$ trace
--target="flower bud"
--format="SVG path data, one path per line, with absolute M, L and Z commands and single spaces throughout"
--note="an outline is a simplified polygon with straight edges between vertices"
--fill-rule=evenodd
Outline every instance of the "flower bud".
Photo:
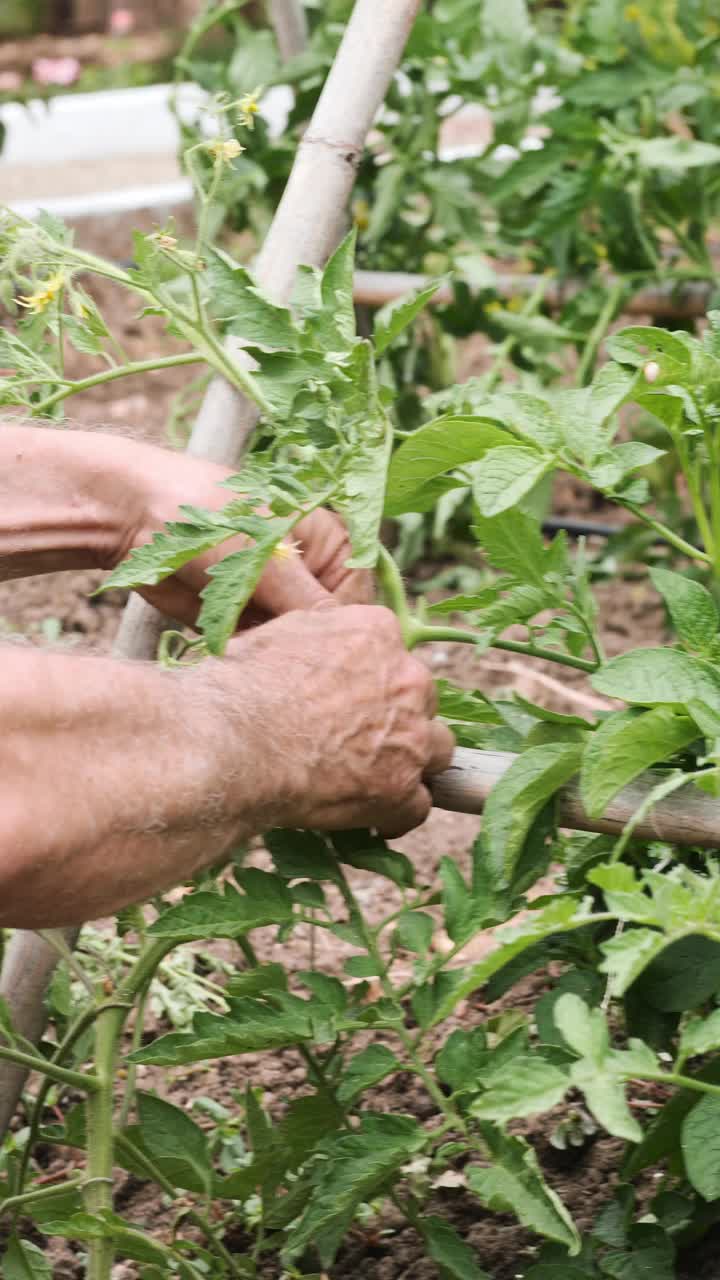
M 659 364 L 656 361 L 652 360 L 646 363 L 643 370 L 645 380 L 649 383 L 654 383 L 659 377 L 661 372 Z

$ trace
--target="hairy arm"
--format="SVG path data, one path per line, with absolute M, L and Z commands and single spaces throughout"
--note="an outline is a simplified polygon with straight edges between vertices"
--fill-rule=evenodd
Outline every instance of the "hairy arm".
M 326 829 L 376 827 L 393 837 L 424 821 L 431 803 L 423 778 L 448 766 L 454 742 L 446 727 L 432 720 L 435 703 L 433 683 L 427 669 L 405 652 L 397 621 L 388 611 L 369 605 L 291 612 L 235 639 L 226 659 L 171 673 L 148 664 L 62 654 L 9 645 L 0 650 L 0 926 L 39 928 L 71 924 L 109 914 L 189 878 L 202 867 L 218 862 L 238 840 L 275 826 Z

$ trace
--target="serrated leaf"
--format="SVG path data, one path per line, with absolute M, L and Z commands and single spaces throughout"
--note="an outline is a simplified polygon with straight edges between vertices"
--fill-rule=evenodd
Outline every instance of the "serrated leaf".
M 539 1234 L 565 1245 L 572 1257 L 580 1252 L 581 1242 L 576 1228 L 567 1210 L 559 1198 L 545 1182 L 532 1149 L 523 1139 L 509 1136 L 488 1124 L 483 1124 L 480 1129 L 493 1163 L 486 1170 L 473 1166 L 468 1171 L 468 1184 L 486 1207 L 492 1211 L 513 1213 L 523 1225 Z
M 151 1238 L 132 1228 L 120 1217 L 108 1211 L 93 1213 L 78 1213 L 65 1220 L 46 1222 L 44 1230 L 50 1236 L 57 1235 L 72 1240 L 90 1241 L 107 1239 L 116 1241 L 118 1249 L 124 1256 L 143 1262 L 160 1265 L 165 1269 L 167 1261 L 167 1254 L 164 1248 L 154 1243 Z
M 566 541 L 564 535 L 558 535 L 547 549 L 544 544 L 539 521 L 519 510 L 510 510 L 490 519 L 476 517 L 473 531 L 493 567 L 510 574 L 518 580 L 546 589 L 549 574 L 561 575 L 568 570 Z
M 395 939 L 398 945 L 402 948 L 420 955 L 426 955 L 431 944 L 435 927 L 435 923 L 431 916 L 421 911 L 405 911 L 399 916 L 395 930 Z
M 247 270 L 222 249 L 215 247 L 208 252 L 206 271 L 204 277 L 211 314 L 225 325 L 228 332 L 250 344 L 269 349 L 296 349 L 299 342 L 299 333 L 288 309 L 274 304 L 263 296 Z
M 353 831 L 332 833 L 332 843 L 340 861 L 359 869 L 369 871 L 389 879 L 400 888 L 411 888 L 415 886 L 415 874 L 413 864 L 407 856 L 399 851 L 391 849 L 382 838 L 369 832 Z
M 378 1084 L 389 1075 L 400 1069 L 401 1065 L 395 1055 L 383 1044 L 372 1044 L 355 1055 L 345 1065 L 337 1092 L 338 1101 L 345 1106 L 366 1089 Z
M 599 969 L 610 977 L 609 991 L 614 998 L 622 996 L 646 968 L 667 946 L 667 940 L 663 934 L 654 930 L 638 928 L 626 932 L 601 944 L 604 957 Z
M 431 482 L 460 466 L 479 460 L 490 450 L 503 444 L 512 447 L 512 437 L 497 423 L 483 418 L 447 416 L 438 419 L 420 428 L 400 446 L 393 456 L 389 470 L 385 506 L 385 515 L 396 516 L 409 511 L 425 511 L 433 505 L 438 491 L 432 488 Z
M 339 872 L 336 859 L 330 851 L 323 836 L 315 832 L 277 828 L 267 833 L 263 840 L 272 857 L 275 868 L 279 875 L 287 879 L 300 878 L 323 881 L 337 880 Z
M 693 720 L 666 707 L 658 706 L 644 713 L 618 712 L 608 717 L 588 739 L 583 753 L 580 784 L 583 803 L 590 816 L 600 816 L 617 793 L 646 769 L 660 761 L 668 760 L 697 738 L 698 730 Z
M 236 997 L 261 995 L 269 991 L 287 989 L 287 975 L 282 965 L 274 962 L 268 962 L 243 971 L 234 973 L 228 980 L 226 989 L 229 996 Z
M 487 1064 L 488 1057 L 487 1038 L 484 1028 L 478 1027 L 470 1031 L 456 1030 L 450 1033 L 435 1060 L 435 1069 L 440 1079 L 454 1091 L 477 1089 L 480 1085 L 481 1072 Z
M 443 919 L 445 930 L 453 943 L 462 944 L 474 936 L 493 913 L 492 904 L 483 896 L 476 896 L 466 883 L 455 861 L 445 856 L 440 862 L 440 876 L 442 884 Z
M 379 357 L 414 320 L 432 298 L 444 281 L 442 277 L 431 282 L 425 287 L 393 301 L 380 309 L 375 316 L 373 328 L 373 340 L 376 353 Z
M 292 918 L 293 904 L 291 896 L 284 883 L 278 877 L 258 870 L 252 869 L 244 874 L 244 883 L 249 891 L 240 895 L 230 886 L 222 896 L 216 893 L 199 891 L 189 895 L 160 915 L 147 931 L 151 936 L 172 938 L 178 942 L 207 938 L 237 938 L 258 927 L 285 923 Z
M 320 1144 L 319 1150 L 325 1158 L 316 1165 L 313 1177 L 313 1192 L 303 1213 L 290 1227 L 287 1238 L 286 1251 L 295 1256 L 310 1244 L 315 1246 L 325 1267 L 331 1264 L 342 1237 L 350 1224 L 359 1205 L 371 1199 L 414 1153 L 424 1146 L 425 1136 L 421 1127 L 412 1119 L 400 1116 L 365 1114 L 359 1130 L 334 1136 Z
M 473 482 L 473 496 L 482 516 L 489 519 L 516 505 L 539 481 L 553 467 L 552 459 L 520 445 L 492 448 L 484 456 L 481 467 L 474 469 Z
M 569 1080 L 566 1074 L 538 1055 L 528 1055 L 513 1058 L 511 1068 L 504 1067 L 498 1072 L 486 1072 L 481 1079 L 487 1090 L 471 1104 L 470 1113 L 480 1119 L 503 1122 L 549 1110 L 562 1100 L 569 1086 Z
M 434 1215 L 423 1215 L 419 1224 L 428 1255 L 438 1267 L 442 1280 L 490 1280 L 488 1274 L 479 1267 L 473 1249 L 463 1240 L 449 1223 Z
M 344 493 L 337 503 L 348 527 L 353 555 L 347 563 L 350 568 L 372 568 L 376 566 L 380 549 L 380 528 L 384 511 L 388 469 L 392 448 L 392 430 L 383 415 L 373 418 L 369 417 L 363 428 L 363 435 L 353 452 L 352 461 L 344 476 Z
M 582 753 L 581 744 L 549 743 L 529 749 L 519 756 L 494 787 L 486 803 L 481 838 L 482 846 L 498 884 L 502 886 L 510 884 L 529 832 L 536 818 L 554 794 L 578 772 Z
M 273 992 L 273 1007 L 253 998 L 242 998 L 231 1001 L 231 1012 L 226 1015 L 199 1013 L 194 1016 L 192 1030 L 188 1032 L 171 1032 L 130 1055 L 128 1061 L 166 1065 L 177 1065 L 248 1052 L 287 1047 L 315 1038 L 311 1003 L 281 992 Z
M 682 172 L 688 169 L 709 165 L 717 165 L 720 161 L 720 146 L 694 139 L 664 136 L 650 139 L 638 138 L 633 141 L 632 149 L 643 167 L 649 169 L 669 169 Z
M 329 327 L 331 334 L 336 335 L 342 345 L 352 343 L 356 336 L 356 326 L 354 304 L 354 271 L 357 234 L 354 228 L 341 242 L 328 261 L 322 275 L 320 284 L 321 298 L 325 311 L 325 326 Z
M 651 581 L 665 601 L 679 638 L 687 647 L 706 657 L 712 652 L 720 627 L 717 607 L 711 594 L 704 586 L 685 575 L 658 568 L 650 568 Z
M 212 654 L 221 655 L 237 627 L 240 616 L 253 593 L 276 547 L 292 526 L 292 522 L 267 521 L 276 527 L 252 546 L 227 556 L 221 561 L 207 570 L 211 581 L 201 591 L 202 606 L 197 623 Z
M 99 592 L 117 588 L 128 589 L 143 585 L 154 585 L 164 580 L 190 561 L 234 536 L 236 532 L 235 528 L 206 524 L 172 522 L 167 524 L 165 532 L 155 533 L 150 543 L 132 550 L 128 558 L 119 565 L 98 589 Z

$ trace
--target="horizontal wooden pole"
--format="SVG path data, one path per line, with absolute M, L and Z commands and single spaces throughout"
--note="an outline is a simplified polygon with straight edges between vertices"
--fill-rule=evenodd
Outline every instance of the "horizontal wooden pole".
M 680 845 L 720 848 L 720 801 L 695 787 L 689 786 L 655 805 L 647 817 L 635 830 L 636 838 L 648 840 L 659 840 Z M 470 814 L 481 814 L 491 790 L 518 757 L 511 753 L 457 748 L 449 769 L 431 780 L 430 786 L 435 806 L 447 810 Z M 559 824 L 570 829 L 619 835 L 656 785 L 666 776 L 656 771 L 648 771 L 622 790 L 609 805 L 601 818 L 591 818 L 585 811 L 581 802 L 578 784 L 573 782 L 563 788 L 559 795 Z
M 709 283 L 691 282 L 680 284 L 671 281 L 667 284 L 643 288 L 628 299 L 622 309 L 624 314 L 683 319 L 705 316 L 708 308 L 712 287 Z M 381 307 L 427 285 L 431 277 L 414 273 L 357 271 L 355 275 L 355 303 L 375 307 Z M 548 281 L 544 299 L 548 306 L 557 308 L 576 294 L 582 286 L 579 281 L 572 280 L 563 284 L 536 274 L 496 274 L 496 291 L 504 298 L 532 293 L 544 278 Z M 452 302 L 454 296 L 452 286 L 444 283 L 438 290 L 433 299 L 434 305 L 446 305 Z M 606 283 L 609 290 L 617 281 L 616 277 L 608 277 Z

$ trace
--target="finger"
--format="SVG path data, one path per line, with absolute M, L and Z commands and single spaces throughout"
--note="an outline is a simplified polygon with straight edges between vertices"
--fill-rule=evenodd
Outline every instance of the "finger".
M 386 839 L 394 839 L 404 835 L 423 824 L 426 820 L 432 808 L 432 798 L 428 788 L 421 784 L 416 789 L 407 801 L 397 806 L 393 812 L 376 824 L 381 835 Z
M 450 767 L 456 744 L 454 736 L 448 726 L 436 720 L 430 726 L 430 754 L 424 773 L 426 777 L 443 772 Z
M 335 602 L 332 596 L 311 573 L 298 555 L 291 553 L 290 559 L 282 560 L 272 560 L 266 568 L 253 596 L 254 605 L 272 617 L 277 617 L 294 610 L 307 610 L 334 606 Z
M 173 577 L 153 587 L 140 587 L 137 592 L 148 602 L 169 618 L 186 625 L 194 626 L 197 620 L 200 604 L 197 593 L 177 578 Z
M 336 587 L 326 583 L 337 603 L 345 605 L 356 604 L 372 604 L 375 598 L 375 586 L 372 574 L 367 571 L 349 571 L 347 575 Z

